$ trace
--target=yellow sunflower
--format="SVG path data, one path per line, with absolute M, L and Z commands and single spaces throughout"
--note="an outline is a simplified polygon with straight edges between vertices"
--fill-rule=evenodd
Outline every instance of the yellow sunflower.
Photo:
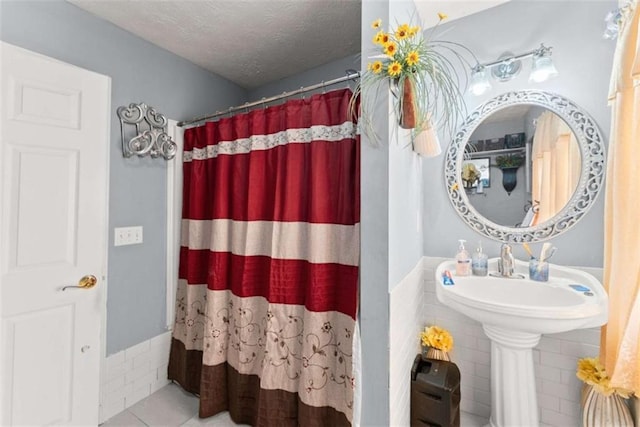
M 379 17 L 378 19 L 372 22 L 371 27 L 374 29 L 379 29 L 381 27 L 382 21 Z
M 371 69 L 375 74 L 379 74 L 382 70 L 383 69 L 383 65 L 381 61 L 375 61 L 375 62 L 371 64 Z
M 438 16 L 440 20 L 444 20 L 448 18 L 448 15 L 442 12 L 438 12 Z
M 396 77 L 400 75 L 402 68 L 401 64 L 397 61 L 393 61 L 388 67 L 387 71 L 388 75 L 392 77 Z
M 389 41 L 389 36 L 385 32 L 381 30 L 374 36 L 373 41 L 374 44 L 377 44 L 382 46 Z
M 403 24 L 396 30 L 395 35 L 398 40 L 402 40 L 408 37 L 410 29 L 409 25 L 407 24 Z
M 419 54 L 416 50 L 409 52 L 406 58 L 406 61 L 407 65 L 412 66 L 417 64 L 420 58 Z
M 420 31 L 420 27 L 418 26 L 412 26 L 414 27 L 410 27 L 408 33 L 409 37 L 413 37 L 414 36 Z
M 391 41 L 388 41 L 388 42 L 384 44 L 384 47 L 383 52 L 387 55 L 391 57 L 393 57 L 397 51 L 397 47 L 395 43 Z

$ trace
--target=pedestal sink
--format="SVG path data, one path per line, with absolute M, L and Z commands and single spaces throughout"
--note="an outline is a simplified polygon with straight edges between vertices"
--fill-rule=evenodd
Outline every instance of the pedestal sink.
M 436 292 L 438 300 L 449 307 L 482 323 L 484 331 L 491 341 L 491 377 L 492 401 L 490 427 L 522 426 L 533 427 L 539 425 L 532 350 L 538 343 L 542 334 L 564 332 L 577 329 L 601 326 L 607 322 L 608 310 L 608 296 L 599 281 L 589 274 L 574 269 L 551 265 L 548 283 L 528 280 L 528 262 L 516 261 L 516 272 L 527 278 L 505 278 L 488 276 L 482 277 L 478 276 L 456 277 L 455 272 L 455 260 L 440 263 L 436 271 Z M 454 285 L 444 285 L 442 276 L 445 269 L 452 273 Z M 497 272 L 497 259 L 490 259 L 489 272 Z

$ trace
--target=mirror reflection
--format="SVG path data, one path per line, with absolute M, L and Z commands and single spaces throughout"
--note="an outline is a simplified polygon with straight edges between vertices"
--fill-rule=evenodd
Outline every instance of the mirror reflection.
M 508 227 L 532 227 L 551 219 L 567 205 L 578 185 L 581 174 L 582 160 L 576 135 L 561 117 L 542 106 L 530 104 L 517 104 L 496 111 L 483 120 L 468 139 L 464 149 L 465 154 L 461 170 L 461 181 L 469 201 L 479 214 L 494 223 Z

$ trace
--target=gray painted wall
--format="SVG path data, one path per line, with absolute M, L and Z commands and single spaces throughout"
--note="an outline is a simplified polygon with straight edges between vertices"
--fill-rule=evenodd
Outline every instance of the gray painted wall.
M 514 190 L 509 194 L 502 186 L 503 175 L 501 169 L 495 166 L 497 157 L 505 154 L 491 154 L 490 152 L 477 157 L 489 158 L 490 168 L 490 187 L 484 188 L 484 192 L 476 195 L 475 190 L 466 193 L 470 202 L 478 212 L 481 215 L 500 225 L 513 226 L 522 222 L 526 212 L 524 208 L 530 196 L 526 191 L 525 172 L 525 167 L 520 167 L 517 172 L 517 184 Z M 481 124 L 470 137 L 470 141 L 500 138 L 507 134 L 525 132 L 525 121 L 524 117 L 510 119 Z M 516 153 L 525 156 L 524 148 L 521 153 Z
M 165 330 L 166 186 L 166 161 L 158 159 L 124 159 L 121 154 L 120 127 L 115 111 L 118 106 L 144 101 L 168 117 L 177 120 L 186 119 L 244 102 L 246 98 L 245 90 L 133 35 L 66 2 L 59 0 L 43 1 L 0 1 L 0 37 L 3 41 L 112 77 L 109 218 L 109 254 L 107 317 L 107 354 L 111 354 L 160 334 Z M 144 243 L 140 245 L 113 247 L 113 227 L 142 225 L 144 229 Z
M 553 59 L 560 75 L 554 79 L 541 84 L 528 84 L 528 77 L 531 61 L 525 59 L 522 72 L 512 81 L 505 83 L 494 82 L 492 90 L 480 97 L 465 95 L 469 112 L 483 102 L 503 92 L 525 89 L 536 89 L 554 92 L 565 96 L 584 108 L 595 119 L 607 142 L 610 123 L 610 113 L 607 103 L 608 84 L 615 43 L 602 38 L 604 16 L 617 5 L 615 1 L 515 1 L 442 25 L 441 32 L 446 34 L 446 39 L 466 45 L 484 62 L 496 59 L 505 51 L 520 53 L 535 48 L 542 42 L 553 47 Z M 424 255 L 452 257 L 457 247 L 457 238 L 474 242 L 481 239 L 486 252 L 491 256 L 497 256 L 500 243 L 479 237 L 460 219 L 448 200 L 442 183 L 444 155 L 423 168 L 425 182 L 434 184 L 425 186 Z M 603 216 L 604 194 L 601 194 L 591 211 L 572 229 L 551 241 L 559 249 L 553 260 L 559 264 L 601 267 L 603 255 Z M 526 253 L 520 248 L 516 248 L 515 255 L 526 260 Z M 538 251 L 540 244 L 535 244 L 533 249 Z
M 376 148 L 368 135 L 361 135 L 361 255 L 360 278 L 360 323 L 362 342 L 362 376 L 360 383 L 362 394 L 362 407 L 361 425 L 387 425 L 390 419 L 389 406 L 389 382 L 388 378 L 389 356 L 388 352 L 389 344 L 388 336 L 389 324 L 389 258 L 390 226 L 389 201 L 390 185 L 389 181 L 390 165 L 388 145 L 386 139 L 389 129 L 388 92 L 381 91 L 378 106 L 373 112 L 375 132 L 384 137 L 381 147 Z M 361 26 L 362 30 L 361 42 L 362 52 L 369 52 L 371 46 L 367 31 L 374 19 L 389 17 L 389 4 L 385 2 L 363 2 Z M 360 70 L 366 69 L 366 55 L 362 59 Z
M 525 206 L 528 202 L 529 196 L 526 192 L 525 171 L 525 167 L 519 167 L 516 175 L 517 183 L 515 188 L 510 194 L 506 192 L 502 184 L 503 174 L 501 169 L 497 167 L 490 167 L 491 181 L 491 186 L 488 188 L 484 188 L 483 193 L 476 194 L 475 189 L 467 193 L 470 202 L 479 214 L 497 224 L 508 226 L 514 226 L 521 223 L 526 213 Z M 495 164 L 495 155 L 490 157 L 491 164 Z
M 421 229 L 422 183 L 422 160 L 410 148 L 406 132 L 398 131 L 397 119 L 389 108 L 389 91 L 382 90 L 377 93 L 376 103 L 377 107 L 373 113 L 373 122 L 382 140 L 380 146 L 374 146 L 374 142 L 366 135 L 362 135 L 361 190 L 361 300 L 360 323 L 363 348 L 362 375 L 362 413 L 361 424 L 365 426 L 380 426 L 389 425 L 390 418 L 389 397 L 389 293 L 416 265 L 423 255 L 423 234 Z M 361 69 L 366 69 L 368 57 L 373 51 L 371 22 L 382 17 L 384 26 L 405 22 L 418 13 L 413 2 L 391 0 L 387 2 L 362 2 L 362 57 Z
M 524 132 L 524 118 L 514 118 L 510 119 L 481 124 L 472 134 L 470 137 L 470 141 L 500 138 L 507 134 L 520 132 Z

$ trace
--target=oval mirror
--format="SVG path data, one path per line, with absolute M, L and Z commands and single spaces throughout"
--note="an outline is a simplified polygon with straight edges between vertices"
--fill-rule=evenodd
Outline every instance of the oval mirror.
M 505 242 L 534 242 L 548 239 L 567 230 L 577 223 L 593 204 L 602 186 L 604 177 L 605 157 L 602 137 L 595 121 L 577 105 L 563 97 L 552 93 L 528 90 L 502 94 L 481 105 L 466 119 L 448 148 L 445 159 L 445 183 L 450 200 L 457 212 L 470 227 L 489 238 Z

